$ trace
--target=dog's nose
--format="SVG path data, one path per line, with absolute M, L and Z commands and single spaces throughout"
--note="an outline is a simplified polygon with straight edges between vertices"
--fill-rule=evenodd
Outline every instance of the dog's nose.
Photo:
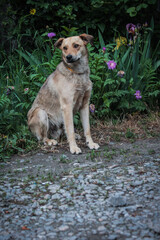
M 66 56 L 67 61 L 70 61 L 72 59 L 72 55 L 70 54 Z

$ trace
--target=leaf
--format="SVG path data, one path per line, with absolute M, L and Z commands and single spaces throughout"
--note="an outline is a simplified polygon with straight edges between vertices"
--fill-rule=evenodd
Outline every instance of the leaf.
M 137 14 L 137 12 L 135 7 L 131 7 L 127 9 L 127 14 L 128 12 L 131 17 L 138 15 Z
M 122 64 L 124 65 L 126 60 L 129 56 L 130 54 L 131 48 L 128 48 L 128 49 L 124 55 L 121 60 Z
M 100 77 L 96 75 L 92 75 L 91 73 L 90 77 L 91 79 L 98 80 L 98 81 L 101 80 L 101 77 Z
M 148 6 L 148 4 L 142 3 L 143 4 L 139 4 L 136 8 L 137 11 L 139 11 L 143 8 L 147 8 Z
M 125 78 L 121 78 L 120 80 L 121 82 L 126 83 L 126 79 Z
M 39 87 L 43 86 L 42 85 L 41 83 L 37 82 L 33 82 L 33 84 Z
M 113 84 L 115 81 L 116 80 L 110 79 L 106 79 L 104 83 L 104 86 Z
M 102 33 L 104 32 L 105 28 L 105 24 L 103 23 L 99 24 L 98 23 L 98 27 Z
M 157 97 L 160 93 L 160 91 L 158 90 L 156 90 L 148 94 L 148 96 L 152 96 Z
M 98 30 L 98 34 L 101 47 L 102 49 L 105 45 L 105 42 L 104 41 L 101 33 L 99 29 Z
M 138 74 L 139 64 L 139 45 L 140 39 L 139 36 L 136 42 L 133 54 L 133 68 L 132 73 L 134 81 L 134 85 L 135 83 L 137 86 L 138 77 L 137 79 Z
M 160 60 L 158 60 L 154 65 L 154 69 L 156 70 L 160 65 Z
M 26 226 L 22 226 L 21 229 L 22 230 L 28 230 L 30 229 Z

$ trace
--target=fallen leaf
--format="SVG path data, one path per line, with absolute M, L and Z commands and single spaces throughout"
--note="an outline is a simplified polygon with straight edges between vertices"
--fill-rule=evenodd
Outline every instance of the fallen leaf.
M 24 230 L 28 230 L 30 229 L 25 226 L 22 226 L 21 229 Z

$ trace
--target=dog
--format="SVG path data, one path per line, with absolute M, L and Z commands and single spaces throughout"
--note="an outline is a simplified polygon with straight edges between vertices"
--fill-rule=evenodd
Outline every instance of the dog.
M 29 128 L 39 141 L 43 141 L 44 144 L 53 145 L 57 144 L 56 140 L 60 135 L 64 126 L 71 154 L 77 154 L 81 153 L 81 149 L 76 144 L 73 120 L 73 114 L 79 110 L 87 145 L 91 149 L 98 149 L 99 145 L 93 142 L 90 131 L 89 114 L 89 103 L 92 87 L 92 83 L 89 78 L 90 72 L 88 64 L 88 58 L 87 43 L 93 43 L 93 36 L 86 34 L 81 34 L 80 36 L 76 36 L 65 38 L 61 38 L 56 41 L 53 48 L 58 48 L 62 50 L 62 62 L 57 67 L 55 71 L 46 79 L 33 103 L 33 104 L 27 115 Z

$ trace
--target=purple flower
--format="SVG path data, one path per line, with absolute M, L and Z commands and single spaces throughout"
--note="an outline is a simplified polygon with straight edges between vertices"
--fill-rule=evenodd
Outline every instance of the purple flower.
M 102 48 L 104 52 L 106 51 L 106 47 L 104 47 Z
M 113 61 L 115 60 L 111 60 L 107 62 L 108 68 L 108 69 L 112 69 L 112 70 L 116 68 L 117 63 L 115 62 Z
M 89 107 L 90 112 L 93 113 L 95 112 L 95 105 L 94 104 L 90 104 Z
M 129 22 L 126 26 L 127 31 L 130 33 L 134 34 L 135 32 L 135 30 L 136 26 L 134 24 L 130 23 Z
M 53 32 L 49 33 L 48 32 L 48 37 L 51 38 L 56 36 L 57 35 Z
M 137 90 L 135 94 L 134 94 L 136 97 L 136 99 L 141 99 L 142 97 L 140 91 L 141 90 Z

